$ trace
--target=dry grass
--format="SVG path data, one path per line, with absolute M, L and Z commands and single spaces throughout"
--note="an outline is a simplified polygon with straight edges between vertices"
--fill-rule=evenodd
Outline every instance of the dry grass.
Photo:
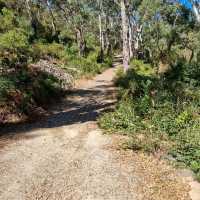
M 136 153 L 138 154 L 134 154 L 136 166 L 135 170 L 138 175 L 138 177 L 142 177 L 139 181 L 140 183 L 138 187 L 139 193 L 143 194 L 142 195 L 142 199 L 147 200 L 190 200 L 189 193 L 190 188 L 186 183 L 185 184 L 183 179 L 179 176 L 178 175 L 175 169 L 174 169 L 165 162 L 157 159 L 152 156 L 148 156 L 142 153 Z

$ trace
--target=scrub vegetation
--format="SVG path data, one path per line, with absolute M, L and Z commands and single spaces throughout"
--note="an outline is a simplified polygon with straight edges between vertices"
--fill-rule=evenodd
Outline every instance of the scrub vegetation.
M 161 151 L 169 154 L 177 160 L 192 169 L 200 180 L 200 43 L 200 0 L 188 0 L 192 6 L 188 7 L 178 0 L 83 0 L 79 1 L 73 0 L 0 0 L 0 124 L 20 122 L 35 115 L 44 113 L 48 104 L 59 98 L 74 86 L 74 79 L 82 77 L 91 77 L 112 66 L 114 57 L 118 54 L 122 54 L 123 68 L 119 69 L 114 82 L 119 88 L 118 97 L 119 101 L 114 112 L 106 112 L 99 120 L 99 125 L 109 133 L 118 133 L 127 135 L 131 138 L 125 147 L 138 151 L 153 153 Z
M 195 173 L 198 180 L 200 180 L 200 81 L 200 62 L 199 23 L 192 11 L 186 8 L 178 3 L 166 1 L 142 1 L 138 6 L 136 10 L 140 26 L 142 26 L 142 39 L 137 56 L 130 58 L 128 70 L 119 69 L 116 78 L 115 83 L 119 88 L 118 96 L 119 102 L 116 107 L 115 111 L 106 113 L 100 118 L 99 123 L 106 133 L 117 133 L 130 136 L 124 147 L 138 151 L 142 151 L 150 153 L 167 153 L 172 160 L 176 159 L 180 164 L 188 167 Z

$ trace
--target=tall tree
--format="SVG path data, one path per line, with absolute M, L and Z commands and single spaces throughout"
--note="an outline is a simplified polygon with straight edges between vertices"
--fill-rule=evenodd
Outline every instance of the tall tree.
M 200 23 L 200 1 L 196 0 L 191 0 L 191 1 L 193 8 L 194 13 L 198 22 Z
M 126 2 L 127 4 L 126 0 L 121 0 L 121 10 L 122 26 L 122 31 L 123 47 L 123 60 L 124 70 L 126 71 L 129 67 L 130 54 L 129 53 L 129 48 L 128 31 L 129 26 L 128 23 L 128 19 L 127 15 Z
M 99 33 L 100 49 L 100 59 L 102 63 L 104 56 L 104 40 L 103 27 L 102 25 L 103 21 L 102 23 L 103 19 L 102 21 L 103 15 L 102 17 L 103 11 L 103 5 L 102 0 L 98 0 L 99 14 L 98 13 L 99 23 Z

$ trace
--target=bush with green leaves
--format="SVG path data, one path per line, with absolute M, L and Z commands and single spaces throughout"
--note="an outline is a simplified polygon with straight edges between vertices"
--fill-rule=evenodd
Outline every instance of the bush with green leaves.
M 29 50 L 28 51 L 29 43 L 29 35 L 31 34 L 31 30 L 32 29 L 28 28 L 28 24 L 26 20 L 24 18 L 20 17 L 16 17 L 14 12 L 13 11 L 6 8 L 3 8 L 1 13 L 0 14 L 0 18 L 1 22 L 0 27 L 0 64 L 4 66 L 15 66 L 16 63 L 20 63 L 27 62 L 27 57 Z
M 5 76 L 0 76 L 0 102 L 5 102 L 6 100 L 6 96 L 9 90 L 10 90 L 15 88 L 15 84 L 14 81 L 9 78 Z
M 45 43 L 38 41 L 33 44 L 32 43 L 31 56 L 32 56 L 34 60 L 44 59 L 48 57 L 54 58 L 57 59 L 62 59 L 65 55 L 65 49 L 63 45 L 55 42 L 51 43 Z
M 14 73 L 3 75 L 0 76 L 0 105 L 4 107 L 7 106 L 10 110 L 11 113 L 16 112 L 19 114 L 21 113 L 25 114 L 29 116 L 30 114 L 30 109 L 34 106 L 42 106 L 62 96 L 62 92 L 61 88 L 60 83 L 56 78 L 47 74 L 40 72 L 35 72 L 33 73 L 30 69 L 26 68 L 22 68 Z
M 9 66 L 15 65 L 17 63 L 22 63 L 27 61 L 26 55 L 28 54 L 28 39 L 26 35 L 22 33 L 18 30 L 11 30 L 6 33 L 2 34 L 0 34 L 0 51 L 1 49 L 0 57 L 0 61 L 2 65 Z
M 155 72 L 154 69 L 151 64 L 146 63 L 142 60 L 133 59 L 130 63 L 130 67 L 135 69 L 137 71 L 137 75 L 138 74 L 149 76 L 154 76 Z
M 89 76 L 94 75 L 100 73 L 107 68 L 112 66 L 112 58 L 110 57 L 106 57 L 103 63 L 98 63 L 98 55 L 99 55 L 98 51 L 94 50 L 89 53 L 88 54 L 86 57 L 82 57 L 78 56 L 77 55 L 76 49 L 71 47 L 72 48 L 68 48 L 65 50 L 68 54 L 63 57 L 64 65 L 65 70 L 72 69 L 72 73 L 75 72 L 74 75 L 78 77 L 84 75 Z
M 117 106 L 115 112 L 107 113 L 100 118 L 99 121 L 101 127 L 107 130 L 111 133 L 116 131 L 123 134 L 130 134 L 139 130 L 143 127 L 143 124 L 140 116 L 138 116 L 133 103 L 131 100 L 122 100 Z
M 100 125 L 106 132 L 113 133 L 129 134 L 130 139 L 126 145 L 126 147 L 136 150 L 141 150 L 149 152 L 154 152 L 159 149 L 167 152 L 173 155 L 176 159 L 192 169 L 200 177 L 200 142 L 200 102 L 198 79 L 193 72 L 188 73 L 185 65 L 183 66 L 181 78 L 179 79 L 168 74 L 164 77 L 149 76 L 145 70 L 142 74 L 139 68 L 132 68 L 125 74 L 122 70 L 118 71 L 115 82 L 119 88 L 119 97 L 120 101 L 115 110 L 116 111 L 105 113 L 99 120 Z M 189 83 L 187 78 L 195 79 L 195 84 Z M 137 61 L 136 64 L 141 62 Z

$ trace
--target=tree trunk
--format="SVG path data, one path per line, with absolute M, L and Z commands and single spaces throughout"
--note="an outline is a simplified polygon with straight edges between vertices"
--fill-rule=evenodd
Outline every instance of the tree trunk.
M 199 24 L 200 22 L 200 3 L 194 2 L 193 3 L 193 10 L 195 15 L 198 22 Z
M 126 10 L 125 0 L 121 0 L 121 10 L 122 26 L 122 30 L 123 46 L 123 61 L 124 69 L 126 72 L 129 67 L 129 59 L 130 61 L 129 53 L 129 49 L 128 32 L 128 21 L 127 17 Z
M 103 61 L 104 57 L 104 41 L 102 27 L 102 20 L 101 11 L 99 14 L 99 33 L 100 47 L 100 57 L 101 63 Z
M 134 49 L 135 53 L 137 53 L 139 49 L 139 43 L 143 42 L 142 41 L 142 26 L 140 26 L 136 24 L 134 29 L 135 29 L 134 35 L 135 34 Z
M 26 0 L 25 2 L 27 11 L 31 25 L 31 26 L 33 29 L 34 34 L 33 34 L 34 36 L 32 37 L 37 38 L 38 34 L 38 28 L 37 30 L 38 21 L 37 14 L 31 10 L 30 0 Z
M 129 54 L 130 60 L 133 56 L 133 39 L 132 24 L 130 18 L 129 19 Z
M 189 61 L 189 63 L 191 63 L 194 57 L 194 51 L 195 50 L 191 49 L 191 55 Z
M 30 5 L 29 2 L 30 4 L 30 0 L 26 0 L 25 2 L 27 11 L 29 16 L 30 20 L 32 20 L 32 17 Z
M 54 34 L 55 36 L 57 31 L 56 20 L 53 13 L 50 2 L 48 1 L 50 0 L 47 0 L 46 3 L 47 6 L 52 20 L 53 36 Z
M 105 15 L 105 45 L 106 53 L 109 57 L 110 56 L 112 52 L 110 51 L 112 51 L 111 47 L 110 36 L 110 26 L 109 28 L 110 24 L 110 20 L 107 15 L 106 17 Z
M 77 28 L 76 31 L 77 42 L 79 49 L 79 56 L 84 56 L 85 54 L 86 44 L 85 40 L 83 36 L 83 32 L 82 28 Z

